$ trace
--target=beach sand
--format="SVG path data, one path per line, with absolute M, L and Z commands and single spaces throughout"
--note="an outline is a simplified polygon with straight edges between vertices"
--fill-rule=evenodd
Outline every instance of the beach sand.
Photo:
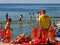
M 1 43 L 0 41 L 0 45 L 23 45 L 21 44 L 11 44 Z

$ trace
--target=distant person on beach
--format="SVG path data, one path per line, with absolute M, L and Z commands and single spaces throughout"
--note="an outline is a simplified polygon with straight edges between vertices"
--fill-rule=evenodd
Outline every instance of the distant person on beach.
M 6 13 L 5 18 L 6 16 L 6 22 L 8 19 L 8 13 Z
M 32 15 L 33 14 L 29 13 L 29 21 L 32 21 Z
M 19 18 L 19 21 L 22 21 L 23 15 L 22 17 L 22 13 Z
M 8 19 L 5 26 L 5 31 L 6 29 L 5 34 L 5 43 L 10 43 L 12 33 L 11 35 L 12 28 L 11 30 L 10 26 L 11 18 L 8 18 Z

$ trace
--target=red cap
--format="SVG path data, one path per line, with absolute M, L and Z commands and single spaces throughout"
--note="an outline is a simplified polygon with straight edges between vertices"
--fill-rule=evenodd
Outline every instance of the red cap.
M 45 12 L 43 13 L 47 12 L 43 9 L 41 10 L 39 11 L 41 12 Z
M 9 19 L 7 20 L 11 22 L 11 18 L 7 18 Z

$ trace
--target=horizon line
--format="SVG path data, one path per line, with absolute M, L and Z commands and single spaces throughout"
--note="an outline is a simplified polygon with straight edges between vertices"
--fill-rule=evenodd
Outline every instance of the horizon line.
M 60 3 L 0 3 L 1 4 L 60 4 Z

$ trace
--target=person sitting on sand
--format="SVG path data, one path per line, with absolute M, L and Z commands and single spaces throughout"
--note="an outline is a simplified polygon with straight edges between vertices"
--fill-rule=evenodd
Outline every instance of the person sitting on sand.
M 19 21 L 22 21 L 23 15 L 22 17 L 22 13 L 19 18 L 20 18 Z

